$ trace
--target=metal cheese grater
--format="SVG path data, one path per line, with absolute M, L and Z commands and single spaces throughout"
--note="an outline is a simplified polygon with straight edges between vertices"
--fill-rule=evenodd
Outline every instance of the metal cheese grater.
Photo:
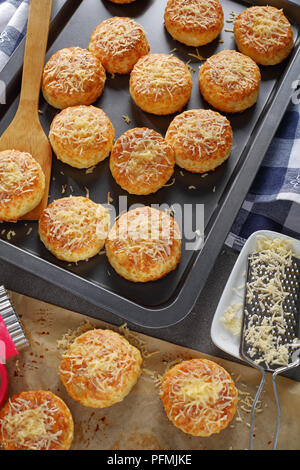
M 0 285 L 0 409 L 4 405 L 8 391 L 8 375 L 5 366 L 5 360 L 18 354 L 20 350 L 28 346 L 29 343 L 19 318 L 12 305 L 9 297 L 4 287 Z
M 17 349 L 19 351 L 28 346 L 29 344 L 28 340 L 26 336 L 20 320 L 17 314 L 12 305 L 9 297 L 4 287 L 5 286 L 0 286 L 0 314 L 8 332 L 12 341 Z
M 284 300 L 279 302 L 285 323 L 283 330 L 273 319 L 270 308 L 276 301 L 266 292 L 263 303 L 258 294 L 264 290 L 263 287 L 272 281 L 272 273 L 263 259 L 265 252 L 252 254 L 248 258 L 248 271 L 243 313 L 241 341 L 240 342 L 240 353 L 244 360 L 257 369 L 262 373 L 262 378 L 253 403 L 251 415 L 251 424 L 250 449 L 253 449 L 254 418 L 256 406 L 263 388 L 267 371 L 272 373 L 272 378 L 273 388 L 276 400 L 277 410 L 277 422 L 275 434 L 273 442 L 273 450 L 276 448 L 277 444 L 281 412 L 279 399 L 276 384 L 276 376 L 296 367 L 300 364 L 300 339 L 298 338 L 299 324 L 300 298 L 300 260 L 293 257 L 284 265 L 282 265 L 280 275 L 280 282 L 284 296 Z M 271 337 L 276 338 L 277 348 L 289 344 L 294 344 L 288 348 L 288 365 L 281 366 L 274 361 L 272 364 L 266 362 L 259 352 L 257 348 L 253 348 L 253 344 L 247 340 L 247 335 L 250 325 L 254 325 L 258 332 L 263 322 L 269 323 Z M 256 291 L 250 286 L 253 281 L 256 282 L 258 277 L 260 286 Z M 259 360 L 259 365 L 256 361 Z

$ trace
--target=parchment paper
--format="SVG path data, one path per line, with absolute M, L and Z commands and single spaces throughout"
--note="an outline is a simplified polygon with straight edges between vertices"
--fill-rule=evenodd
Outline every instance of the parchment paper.
M 250 414 L 244 411 L 245 407 L 241 402 L 249 393 L 254 397 L 260 378 L 258 372 L 251 368 L 210 356 L 160 340 L 140 334 L 136 336 L 145 341 L 148 352 L 159 352 L 144 360 L 143 368 L 163 374 L 168 363 L 179 358 L 187 359 L 199 357 L 206 357 L 220 364 L 231 373 L 240 392 L 239 411 L 229 427 L 219 434 L 206 438 L 192 437 L 175 428 L 165 415 L 153 378 L 146 374 L 142 374 L 137 384 L 123 402 L 105 409 L 95 409 L 84 407 L 70 398 L 67 394 L 59 378 L 58 371 L 60 360 L 60 353 L 57 348 L 57 340 L 61 339 L 68 329 L 75 329 L 86 320 L 90 321 L 94 327 L 117 329 L 102 322 L 88 318 L 76 313 L 10 292 L 11 297 L 31 343 L 31 347 L 8 361 L 7 367 L 10 379 L 10 395 L 23 391 L 39 389 L 50 390 L 62 398 L 70 408 L 75 422 L 75 434 L 72 449 L 138 450 L 142 449 L 159 450 L 248 449 L 250 430 Z M 282 415 L 278 449 L 300 449 L 300 383 L 279 377 L 278 382 Z M 270 449 L 276 425 L 276 410 L 270 375 L 268 376 L 261 404 L 262 411 L 256 415 L 255 428 L 255 449 Z

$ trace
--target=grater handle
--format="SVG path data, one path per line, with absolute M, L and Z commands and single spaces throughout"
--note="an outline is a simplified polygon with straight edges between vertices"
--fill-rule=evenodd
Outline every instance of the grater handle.
M 276 399 L 277 411 L 277 418 L 276 429 L 274 438 L 273 443 L 272 450 L 275 450 L 277 446 L 278 435 L 280 426 L 281 412 L 281 410 L 279 398 L 276 383 L 276 378 L 278 374 L 278 371 L 275 371 L 272 375 L 272 379 L 274 394 Z
M 250 438 L 249 449 L 253 451 L 253 447 L 254 427 L 254 422 L 255 412 L 256 406 L 264 386 L 265 381 L 266 377 L 266 373 L 265 370 L 257 367 L 256 368 L 261 371 L 262 375 L 261 381 L 256 394 L 255 398 L 253 402 L 251 413 L 251 417 L 250 434 Z
M 290 363 L 287 367 L 282 367 L 275 370 L 272 375 L 272 380 L 274 393 L 276 401 L 277 409 L 277 421 L 275 434 L 273 442 L 272 450 L 275 450 L 277 445 L 279 430 L 280 426 L 281 412 L 279 397 L 276 384 L 276 379 L 277 375 L 292 369 L 300 365 L 300 349 L 299 349 L 294 352 L 292 357 L 293 361 L 294 362 Z

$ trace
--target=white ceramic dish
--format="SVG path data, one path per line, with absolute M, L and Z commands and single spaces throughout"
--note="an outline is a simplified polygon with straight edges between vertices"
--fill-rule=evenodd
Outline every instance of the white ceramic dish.
M 237 303 L 243 303 L 245 291 L 245 280 L 247 265 L 247 259 L 249 254 L 254 252 L 258 235 L 259 236 L 266 236 L 272 238 L 282 238 L 291 241 L 293 250 L 296 255 L 300 255 L 300 241 L 282 234 L 272 231 L 262 230 L 254 233 L 250 236 L 242 249 L 229 278 L 226 285 L 214 316 L 211 328 L 211 337 L 214 344 L 223 351 L 241 360 L 239 349 L 240 336 L 234 336 L 230 331 L 226 330 L 221 320 L 225 310 L 229 306 L 235 301 Z

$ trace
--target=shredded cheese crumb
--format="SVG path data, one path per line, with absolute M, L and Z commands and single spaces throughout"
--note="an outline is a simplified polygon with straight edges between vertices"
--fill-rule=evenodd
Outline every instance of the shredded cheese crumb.
M 131 120 L 129 116 L 127 115 L 122 115 L 122 117 L 127 124 L 130 124 L 131 122 Z
M 91 167 L 87 169 L 86 169 L 85 173 L 88 174 L 89 174 L 93 173 L 94 169 L 95 171 L 96 165 L 95 165 Z
M 67 350 L 69 347 L 74 341 L 74 340 L 82 334 L 95 328 L 94 327 L 89 321 L 84 321 L 84 322 L 80 324 L 77 328 L 73 330 L 69 329 L 67 331 L 58 341 L 57 339 L 57 346 L 58 350 L 63 351 Z
M 244 304 L 240 303 L 239 304 L 234 301 L 231 305 L 226 308 L 221 318 L 221 322 L 222 322 L 226 330 L 230 331 L 234 336 L 240 336 L 241 332 L 242 318 L 242 311 L 243 305 Z

